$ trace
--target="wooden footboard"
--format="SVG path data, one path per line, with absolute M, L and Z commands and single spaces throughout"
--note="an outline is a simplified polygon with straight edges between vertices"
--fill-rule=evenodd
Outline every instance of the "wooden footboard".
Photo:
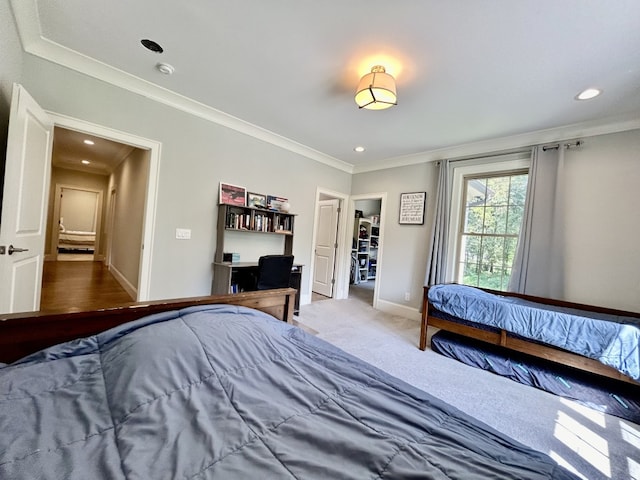
M 516 351 L 607 377 L 639 385 L 639 383 L 615 369 L 592 359 L 550 346 L 539 344 L 525 339 L 512 337 L 504 329 L 498 332 L 490 331 L 435 317 L 429 314 L 430 306 L 428 299 L 428 287 L 424 287 L 421 330 L 420 339 L 420 349 L 425 350 L 427 346 L 427 330 L 428 326 L 442 329 L 491 344 L 501 346 Z M 491 293 L 506 296 L 514 296 L 534 302 L 608 314 L 640 318 L 640 314 L 562 301 L 506 292 L 500 292 L 482 289 Z
M 34 312 L 10 314 L 0 314 L 0 362 L 9 363 L 29 354 L 59 343 L 92 335 L 124 323 L 142 318 L 147 315 L 199 305 L 218 304 L 228 304 L 244 306 L 263 311 L 281 320 L 292 323 L 294 302 L 296 290 L 291 288 L 283 289 L 266 290 L 224 295 L 216 295 L 146 302 L 132 303 L 122 306 L 92 311 L 67 311 L 52 313 Z

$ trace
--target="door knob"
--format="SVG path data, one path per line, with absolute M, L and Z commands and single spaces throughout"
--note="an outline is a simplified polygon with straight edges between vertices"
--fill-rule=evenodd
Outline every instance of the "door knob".
M 11 244 L 8 248 L 8 254 L 11 255 L 15 252 L 16 253 L 25 252 L 29 250 L 27 249 L 21 248 L 17 248 L 12 245 Z

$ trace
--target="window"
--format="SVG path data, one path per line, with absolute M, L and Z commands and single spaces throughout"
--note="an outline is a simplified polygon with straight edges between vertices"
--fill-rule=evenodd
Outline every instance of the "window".
M 507 290 L 523 216 L 528 176 L 526 169 L 508 172 L 499 172 L 477 176 L 463 176 L 462 211 L 458 238 L 457 283 L 500 290 Z

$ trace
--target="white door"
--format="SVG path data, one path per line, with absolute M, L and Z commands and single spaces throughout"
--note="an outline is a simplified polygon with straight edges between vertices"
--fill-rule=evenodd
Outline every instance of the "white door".
M 53 132 L 53 122 L 22 86 L 14 84 L 12 98 L 8 135 L 2 210 L 0 221 L 0 313 L 35 311 L 39 309 L 46 228 L 46 216 L 51 169 L 51 159 Z
M 316 242 L 314 250 L 315 261 L 314 262 L 314 274 L 312 291 L 332 298 L 333 293 L 335 260 L 337 244 L 338 213 L 339 199 L 333 199 L 331 200 L 323 200 L 319 202 L 318 222 L 316 236 Z

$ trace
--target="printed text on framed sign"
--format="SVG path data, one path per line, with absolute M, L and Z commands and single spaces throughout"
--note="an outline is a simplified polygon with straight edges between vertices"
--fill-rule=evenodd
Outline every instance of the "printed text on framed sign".
M 402 193 L 400 200 L 399 223 L 402 224 L 417 224 L 421 225 L 424 224 L 424 213 L 426 201 L 426 192 L 411 192 L 409 193 Z

